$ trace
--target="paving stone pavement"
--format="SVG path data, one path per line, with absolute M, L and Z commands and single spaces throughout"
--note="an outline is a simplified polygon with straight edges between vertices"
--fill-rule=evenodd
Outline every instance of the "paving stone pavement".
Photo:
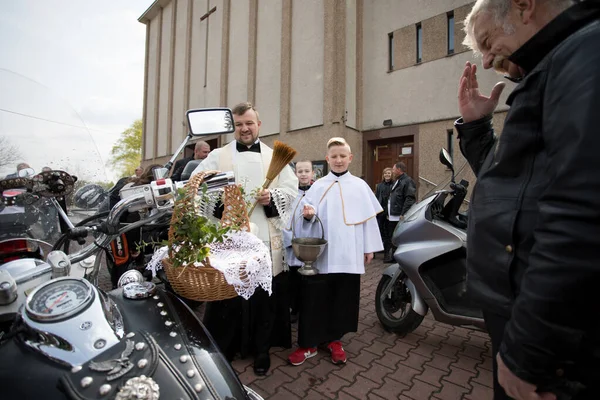
M 252 358 L 234 361 L 232 365 L 243 384 L 250 387 L 266 399 L 337 399 L 344 400 L 367 399 L 371 400 L 390 399 L 413 400 L 485 400 L 492 399 L 492 376 L 491 343 L 487 334 L 479 331 L 437 323 L 429 314 L 414 332 L 403 337 L 387 332 L 381 327 L 375 311 L 374 296 L 382 272 L 387 265 L 382 263 L 380 253 L 363 274 L 361 282 L 361 299 L 358 332 L 345 335 L 342 339 L 348 358 L 346 365 L 338 366 L 331 363 L 327 352 L 320 350 L 318 355 L 308 360 L 300 367 L 287 364 L 287 356 L 293 349 L 271 348 L 271 368 L 265 377 L 258 377 L 253 374 Z M 106 272 L 100 275 L 100 286 L 110 285 Z M 292 338 L 296 339 L 295 324 Z
M 449 400 L 457 399 L 478 400 L 492 399 L 492 376 L 491 343 L 487 334 L 479 331 L 456 327 L 437 322 L 429 314 L 414 332 L 403 337 L 387 332 L 381 327 L 375 311 L 374 298 L 377 285 L 386 266 L 381 260 L 382 255 L 378 254 L 363 276 L 361 282 L 361 299 L 358 332 L 346 335 L 341 339 L 348 356 L 347 365 L 339 366 L 332 364 L 326 351 L 319 350 L 319 354 L 299 366 L 288 365 L 287 358 L 292 349 L 272 348 L 271 353 L 272 367 L 266 376 L 258 377 L 253 374 L 252 359 L 236 360 L 232 364 L 242 382 L 267 399 L 329 399 L 352 400 L 356 399 Z

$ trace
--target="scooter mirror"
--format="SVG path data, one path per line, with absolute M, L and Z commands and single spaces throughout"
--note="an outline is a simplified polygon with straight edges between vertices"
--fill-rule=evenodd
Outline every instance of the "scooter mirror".
M 234 131 L 233 117 L 230 109 L 226 108 L 208 108 L 204 109 L 197 109 L 187 110 L 186 115 L 190 131 L 193 136 L 198 136 L 214 134 L 222 134 L 233 133 Z
M 455 172 L 453 167 L 452 158 L 448 151 L 444 148 L 443 147 L 440 151 L 439 155 L 439 159 L 441 163 L 450 169 L 452 173 L 451 181 L 454 182 L 455 180 Z
M 439 159 L 442 164 L 446 166 L 454 172 L 453 165 L 450 154 L 448 152 L 445 148 L 441 148 L 439 156 Z

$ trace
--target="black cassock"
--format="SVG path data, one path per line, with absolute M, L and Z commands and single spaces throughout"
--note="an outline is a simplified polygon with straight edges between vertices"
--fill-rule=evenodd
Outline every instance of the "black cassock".
M 309 348 L 341 339 L 343 335 L 349 332 L 356 332 L 358 328 L 358 323 L 360 300 L 360 274 L 334 273 L 330 274 L 320 274 L 313 276 L 302 276 L 298 332 L 298 345 L 302 348 Z
M 240 353 L 242 358 L 252 355 L 269 352 L 270 347 L 291 348 L 291 334 L 289 300 L 289 272 L 282 272 L 273 278 L 271 297 L 262 288 L 258 288 L 248 301 L 239 296 L 231 299 L 206 303 L 206 309 L 204 317 L 204 324 L 229 362 L 234 358 L 236 353 Z
M 228 360 L 232 361 L 236 353 L 240 353 L 243 358 L 252 355 L 269 352 L 270 347 L 291 348 L 291 337 L 289 283 L 289 272 L 281 272 L 272 281 L 272 296 L 259 287 L 248 301 L 239 296 L 231 299 L 207 303 L 203 322 Z M 270 204 L 264 207 L 266 218 L 272 218 L 280 215 L 272 199 Z M 215 217 L 221 219 L 223 211 L 223 205 L 215 209 Z

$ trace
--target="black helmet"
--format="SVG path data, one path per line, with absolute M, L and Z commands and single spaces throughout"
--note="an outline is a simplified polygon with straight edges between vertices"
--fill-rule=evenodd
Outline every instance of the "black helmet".
M 73 202 L 76 207 L 84 209 L 92 209 L 97 207 L 104 201 L 108 194 L 103 187 L 97 184 L 87 184 L 79 189 L 74 193 Z

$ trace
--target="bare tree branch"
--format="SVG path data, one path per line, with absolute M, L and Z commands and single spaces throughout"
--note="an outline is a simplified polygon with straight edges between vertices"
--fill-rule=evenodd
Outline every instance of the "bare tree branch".
M 0 167 L 7 165 L 16 163 L 19 159 L 21 157 L 17 147 L 10 143 L 10 140 L 6 137 L 0 135 Z

